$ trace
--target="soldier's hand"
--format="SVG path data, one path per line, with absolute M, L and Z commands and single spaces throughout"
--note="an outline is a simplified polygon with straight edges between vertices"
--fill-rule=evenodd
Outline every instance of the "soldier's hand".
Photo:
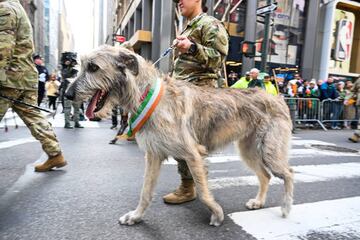
M 176 39 L 178 42 L 176 46 L 177 50 L 181 52 L 182 53 L 187 53 L 192 43 L 186 36 L 178 36 Z

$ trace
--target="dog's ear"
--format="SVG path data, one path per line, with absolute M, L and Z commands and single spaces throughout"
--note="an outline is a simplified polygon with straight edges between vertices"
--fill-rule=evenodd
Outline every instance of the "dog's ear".
M 117 62 L 117 66 L 120 70 L 129 69 L 135 76 L 138 75 L 139 71 L 139 64 L 137 59 L 136 56 L 132 55 L 133 54 L 128 54 L 121 52 L 120 53 Z

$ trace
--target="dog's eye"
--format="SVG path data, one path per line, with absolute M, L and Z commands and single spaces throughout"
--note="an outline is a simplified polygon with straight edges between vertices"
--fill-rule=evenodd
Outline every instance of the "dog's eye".
M 88 71 L 93 73 L 99 70 L 99 66 L 93 63 L 90 63 L 88 66 Z

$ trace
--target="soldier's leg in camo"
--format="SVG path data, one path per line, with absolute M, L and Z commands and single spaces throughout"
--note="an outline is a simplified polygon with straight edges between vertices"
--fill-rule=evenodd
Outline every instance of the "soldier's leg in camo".
M 357 119 L 356 123 L 354 127 L 356 127 L 355 130 L 354 134 L 349 138 L 350 141 L 356 143 L 358 143 L 360 140 L 360 128 L 359 130 L 360 124 L 360 106 L 355 106 L 356 113 L 355 116 L 356 121 Z
M 64 166 L 67 164 L 63 157 L 59 143 L 55 134 L 52 128 L 47 119 L 43 116 L 39 110 L 26 106 L 19 104 L 13 104 L 13 108 L 14 110 L 24 122 L 31 132 L 35 139 L 37 139 L 41 144 L 43 149 L 48 156 L 47 161 L 41 164 L 35 166 L 35 171 L 41 172 L 48 171 L 54 168 L 59 168 Z M 23 91 L 20 97 L 20 99 L 27 103 L 32 104 L 37 104 L 37 91 Z
M 5 99 L 0 98 L 0 121 L 2 120 L 5 115 L 7 111 L 10 107 L 11 106 L 11 102 Z M 18 95 L 14 90 L 15 89 L 4 88 L 0 88 L 0 92 L 2 95 L 7 96 L 13 98 L 17 98 L 17 94 Z
M 196 199 L 196 193 L 194 180 L 188 167 L 185 160 L 180 159 L 176 159 L 178 163 L 178 172 L 181 176 L 181 183 L 180 185 L 175 191 L 164 196 L 163 199 L 165 203 L 174 204 L 179 204 L 187 202 Z M 209 87 L 216 88 L 218 82 L 214 79 L 200 79 L 202 80 L 195 81 L 194 84 L 201 87 Z
M 178 163 L 178 172 L 181 176 L 181 183 L 180 185 L 175 191 L 164 196 L 163 199 L 165 203 L 174 204 L 180 204 L 194 200 L 196 197 L 195 185 L 190 171 L 185 161 L 185 160 L 176 159 Z
M 75 128 L 83 128 L 83 126 L 81 126 L 79 122 L 80 118 L 80 111 L 81 103 L 72 102 L 72 104 L 74 111 L 74 119 L 73 117 L 75 124 Z
M 72 101 L 67 99 L 64 96 L 64 112 L 65 124 L 64 128 L 71 129 L 74 127 L 71 124 L 70 119 L 71 111 Z

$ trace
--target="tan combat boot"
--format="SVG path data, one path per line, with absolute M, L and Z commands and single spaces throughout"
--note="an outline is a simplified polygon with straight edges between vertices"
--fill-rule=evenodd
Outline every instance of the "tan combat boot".
M 359 140 L 359 136 L 356 134 L 352 134 L 354 135 L 350 137 L 349 140 L 354 143 L 357 143 Z
M 53 157 L 49 157 L 49 159 L 45 162 L 41 164 L 35 166 L 35 171 L 38 172 L 45 172 L 50 170 L 55 167 L 58 168 L 64 167 L 67 163 L 64 159 L 63 155 L 61 154 L 58 155 Z
M 196 194 L 194 181 L 192 180 L 186 180 L 182 179 L 182 181 L 179 187 L 172 193 L 170 193 L 164 196 L 163 199 L 165 203 L 174 204 L 181 204 L 196 199 Z

